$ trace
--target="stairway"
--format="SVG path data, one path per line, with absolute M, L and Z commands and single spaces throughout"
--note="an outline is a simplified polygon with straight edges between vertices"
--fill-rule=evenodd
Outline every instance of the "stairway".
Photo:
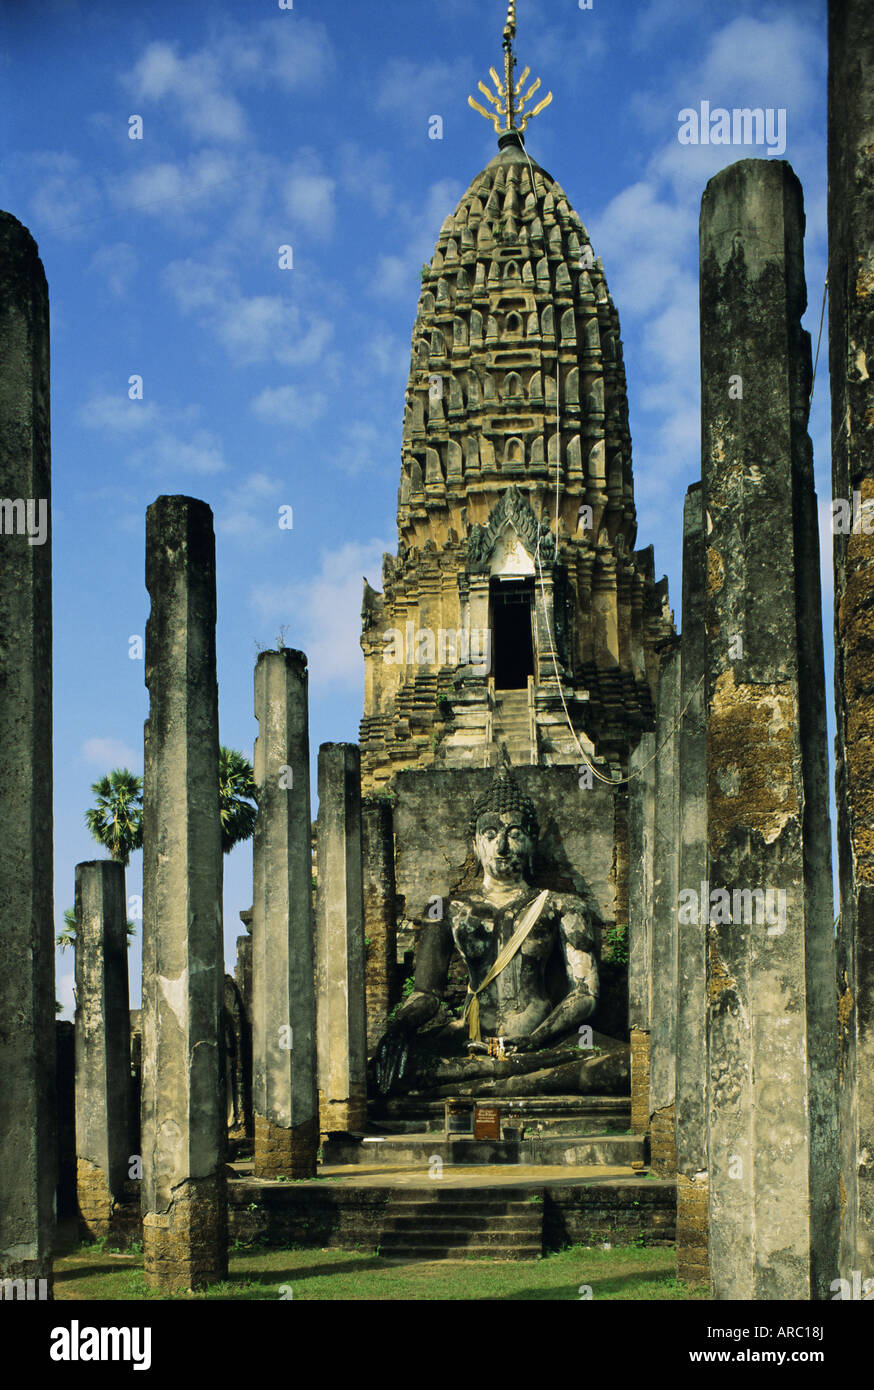
M 430 1260 L 474 1258 L 505 1259 L 526 1259 L 540 1257 L 543 1246 L 543 1193 L 535 1189 L 499 1188 L 441 1188 L 436 1178 L 431 1187 L 400 1190 L 393 1196 L 386 1213 L 379 1239 L 379 1253 L 389 1259 Z
M 498 747 L 505 742 L 512 765 L 526 765 L 531 763 L 531 744 L 529 722 L 528 689 L 513 689 L 496 692 L 493 720 L 493 742 Z

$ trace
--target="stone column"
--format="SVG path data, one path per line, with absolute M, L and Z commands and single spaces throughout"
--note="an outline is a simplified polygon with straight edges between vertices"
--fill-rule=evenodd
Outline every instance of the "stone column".
M 361 840 L 360 758 L 356 744 L 323 744 L 319 750 L 318 769 L 319 812 L 318 827 L 317 959 L 316 972 L 318 1000 L 318 1080 L 320 1096 L 320 1126 L 323 1133 L 361 1131 L 366 1121 L 366 1040 L 364 964 L 364 924 Z
M 650 1033 L 652 1022 L 652 945 L 654 774 L 655 734 L 650 732 L 642 735 L 629 760 L 628 809 L 628 977 L 631 1083 L 631 1126 L 636 1133 L 645 1133 L 649 1130 L 650 1110 Z
M 259 807 L 254 843 L 253 948 L 253 1105 L 255 1117 L 255 1175 L 259 1178 L 314 1178 L 318 1145 L 318 1117 L 316 1087 L 316 1002 L 315 997 L 308 717 L 308 679 L 306 655 L 289 649 L 260 654 L 255 671 L 255 712 L 259 726 L 254 765 Z
M 221 890 L 222 874 L 218 787 L 218 705 L 215 656 L 215 556 L 212 514 L 206 503 L 182 496 L 162 496 L 148 508 L 146 522 L 146 583 L 153 604 L 146 628 L 146 681 L 151 701 L 145 730 L 143 910 L 143 1240 L 146 1278 L 152 1288 L 200 1287 L 224 1278 L 227 1268 L 225 1159 L 226 1107 L 220 1067 L 221 1017 L 224 981 Z
M 678 915 L 678 969 L 676 1055 L 677 1234 L 677 1276 L 695 1283 L 709 1280 L 707 1252 L 708 1207 L 706 1101 L 706 929 L 697 913 Z M 707 850 L 706 750 L 704 673 L 705 665 L 705 546 L 701 483 L 696 483 L 687 490 L 684 511 L 682 603 L 682 662 L 681 709 L 685 711 L 678 732 L 680 815 L 678 893 L 693 889 L 699 895 L 702 882 L 708 879 Z
M 51 1288 L 56 1177 L 55 1016 L 53 903 L 51 506 L 48 289 L 35 242 L 15 217 L 0 212 L 0 719 L 2 782 L 0 793 L 0 1195 L 0 1278 L 46 1280 L 46 1293 Z
M 803 259 L 804 215 L 800 183 L 784 160 L 742 160 L 711 178 L 703 196 L 700 227 L 703 497 L 706 519 L 707 796 L 709 872 L 708 968 L 709 1162 L 710 1269 L 714 1296 L 720 1299 L 801 1299 L 827 1296 L 836 1256 L 835 1042 L 836 1029 L 825 713 L 815 495 L 807 423 L 811 371 L 809 338 L 799 323 L 806 304 Z
M 829 313 L 833 492 L 835 503 L 844 502 L 844 517 L 834 505 L 835 635 L 837 834 L 841 907 L 838 932 L 842 1210 L 840 1276 L 874 1277 L 874 834 L 874 693 L 871 688 L 872 641 L 871 614 L 874 597 L 874 345 L 874 14 L 868 0 L 831 0 L 829 23 Z
M 677 932 L 679 807 L 677 722 L 679 717 L 681 664 L 679 642 L 662 654 L 657 705 L 653 835 L 653 914 L 651 940 L 650 1118 L 651 1169 L 659 1176 L 673 1176 L 676 1171 L 675 1113 L 676 1085 Z
M 115 1203 L 122 1200 L 132 1154 L 130 1126 L 131 1071 L 125 875 L 123 864 L 112 860 L 81 862 L 75 870 L 76 945 L 75 1088 L 78 1209 L 84 1234 L 96 1238 L 109 1236 Z
M 396 901 L 393 820 L 391 805 L 378 797 L 366 797 L 362 803 L 362 857 L 364 892 L 364 926 L 366 949 L 365 971 L 367 1022 L 367 1052 L 371 1056 L 385 1031 L 392 1002 L 391 994 L 396 970 Z

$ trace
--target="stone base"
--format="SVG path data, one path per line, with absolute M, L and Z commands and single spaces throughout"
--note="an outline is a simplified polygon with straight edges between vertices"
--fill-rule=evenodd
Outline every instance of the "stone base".
M 319 1095 L 319 1126 L 321 1134 L 340 1133 L 362 1133 L 367 1129 L 366 1099 L 365 1095 L 336 1100 L 331 1100 L 320 1090 Z
M 708 1237 L 709 1225 L 709 1187 L 706 1179 L 696 1180 L 677 1174 L 677 1277 L 691 1283 L 709 1283 Z
M 632 1027 L 630 1035 L 631 1077 L 631 1128 L 636 1133 L 646 1133 L 649 1127 L 650 1109 L 649 1101 L 650 1087 L 650 1033 Z
M 78 1156 L 77 1161 L 77 1200 L 80 1236 L 84 1239 L 94 1239 L 109 1238 L 115 1204 L 105 1173 L 98 1165 L 87 1159 Z
M 147 1212 L 143 1219 L 144 1272 L 148 1286 L 154 1290 L 199 1289 L 223 1279 L 227 1276 L 227 1229 L 226 1176 L 223 1168 L 221 1172 L 205 1178 L 187 1180 L 176 1189 L 168 1211 L 163 1213 Z
M 273 1181 L 280 1177 L 295 1179 L 307 1179 L 316 1177 L 318 1139 L 318 1126 L 315 1118 L 290 1128 L 280 1126 L 261 1116 L 255 1115 L 254 1164 L 255 1178 Z
M 651 1116 L 650 1139 L 650 1162 L 652 1172 L 661 1177 L 673 1177 L 677 1171 L 677 1162 L 675 1120 L 675 1104 L 655 1112 Z
M 524 1200 L 526 1212 L 542 1214 L 543 1251 L 559 1250 L 575 1244 L 635 1244 L 671 1246 L 674 1242 L 676 1218 L 675 1186 L 673 1182 L 649 1179 L 610 1179 L 576 1182 L 565 1180 L 555 1183 L 508 1181 L 507 1185 L 485 1181 L 441 1192 L 443 1184 L 427 1180 L 425 1166 L 420 1183 L 411 1182 L 409 1173 L 377 1184 L 369 1176 L 360 1185 L 317 1181 L 266 1188 L 251 1179 L 239 1178 L 229 1182 L 229 1226 L 231 1239 L 250 1245 L 260 1241 L 278 1249 L 293 1246 L 345 1249 L 363 1248 L 385 1252 L 387 1231 L 397 1232 L 399 1216 L 408 1226 L 412 1218 L 420 1218 L 415 1235 L 434 1224 L 427 1218 L 445 1204 L 465 1203 L 459 1229 L 466 1234 L 466 1256 L 478 1243 L 486 1215 L 502 1197 Z M 476 1257 L 505 1258 L 498 1246 Z M 432 1253 L 432 1258 L 445 1259 L 445 1253 Z

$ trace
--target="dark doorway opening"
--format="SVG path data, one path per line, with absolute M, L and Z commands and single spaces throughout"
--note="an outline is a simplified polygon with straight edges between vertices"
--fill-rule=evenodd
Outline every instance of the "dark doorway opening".
M 534 662 L 532 628 L 532 613 L 534 593 L 533 579 L 517 579 L 509 580 L 491 579 L 492 657 L 496 689 L 512 689 L 527 688 L 528 677 L 534 675 Z

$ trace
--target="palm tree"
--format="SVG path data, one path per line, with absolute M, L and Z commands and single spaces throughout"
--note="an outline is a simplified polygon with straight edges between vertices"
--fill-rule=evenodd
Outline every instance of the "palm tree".
M 142 779 L 126 769 L 116 769 L 91 786 L 97 798 L 97 805 L 86 812 L 86 821 L 93 837 L 127 868 L 131 852 L 142 847 Z M 240 752 L 221 745 L 219 761 L 219 792 L 222 850 L 226 855 L 237 843 L 252 838 L 257 812 L 253 767 Z
M 257 814 L 256 794 L 253 768 L 242 754 L 221 745 L 219 761 L 219 783 L 222 848 L 226 855 L 237 843 L 247 840 L 253 836 Z
M 95 840 L 110 852 L 110 856 L 128 867 L 131 852 L 142 847 L 142 779 L 127 769 L 115 769 L 91 786 L 97 798 L 97 805 L 85 812 L 86 823 Z
M 55 939 L 57 947 L 64 951 L 70 947 L 75 947 L 77 936 L 77 920 L 74 908 L 67 908 L 64 913 L 64 927 Z M 130 945 L 130 940 L 136 933 L 136 927 L 134 922 L 128 920 L 126 924 L 128 939 Z
M 69 947 L 75 946 L 77 930 L 77 921 L 74 908 L 67 908 L 64 913 L 64 928 L 56 937 L 56 946 L 64 951 Z

